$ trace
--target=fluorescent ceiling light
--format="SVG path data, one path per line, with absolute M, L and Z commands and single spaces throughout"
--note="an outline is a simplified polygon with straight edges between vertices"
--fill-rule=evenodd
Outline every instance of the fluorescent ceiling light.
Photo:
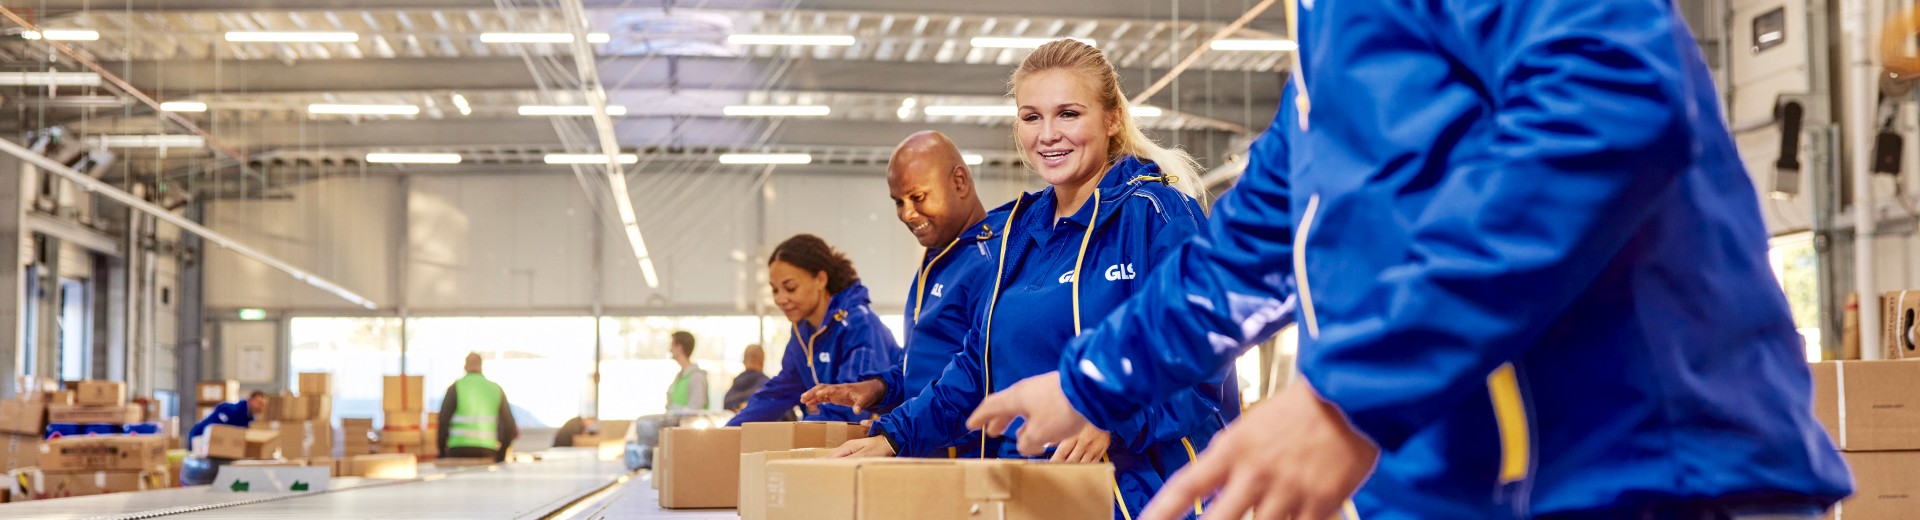
M 468 116 L 472 114 L 472 108 L 468 100 L 462 95 L 458 93 L 454 93 L 451 97 L 452 101 L 462 116 Z
M 1295 51 L 1299 47 L 1295 41 L 1284 39 L 1217 39 L 1208 44 L 1211 50 L 1224 51 Z
M 932 105 L 922 108 L 923 113 L 929 116 L 977 117 L 1010 117 L 1017 114 L 1018 109 L 1011 105 Z
M 1163 115 L 1163 110 L 1158 107 L 1143 105 L 1131 107 L 1130 112 L 1135 117 L 1159 117 Z
M 591 106 L 559 106 L 537 105 L 525 105 L 518 108 L 518 114 L 525 116 L 590 116 L 594 113 Z M 627 114 L 627 107 L 619 105 L 609 105 L 605 108 L 609 116 L 621 116 Z
M 450 153 L 367 153 L 364 160 L 369 163 L 396 164 L 458 164 L 462 162 L 462 155 Z
M 225 40 L 231 42 L 265 42 L 288 43 L 350 43 L 359 41 L 361 35 L 351 32 L 328 32 L 306 31 L 291 32 L 277 31 L 234 31 L 225 33 Z
M 484 43 L 497 44 L 571 43 L 575 40 L 572 33 L 525 33 L 503 32 L 489 32 L 480 34 L 479 40 Z M 606 33 L 588 33 L 587 41 L 591 43 L 607 43 L 611 41 L 611 36 Z
M 207 104 L 203 102 L 187 101 L 169 101 L 160 104 L 160 110 L 171 112 L 206 112 L 208 108 Z
M 826 116 L 831 113 L 830 107 L 823 105 L 738 105 L 723 107 L 723 114 L 727 116 L 738 116 L 743 117 L 758 116 L 777 117 L 788 116 L 795 117 Z
M 722 154 L 718 159 L 721 164 L 738 165 L 802 165 L 812 163 L 811 154 L 748 153 L 736 153 L 734 154 Z
M 1021 37 L 975 37 L 970 40 L 971 47 L 986 48 L 1009 48 L 1032 49 L 1060 39 L 1073 39 L 1091 46 L 1097 46 L 1095 40 L 1084 38 Z
M 102 135 L 93 137 L 92 141 L 98 146 L 109 148 L 196 148 L 205 146 L 204 138 L 198 135 L 184 134 L 156 134 L 154 135 Z
M 811 35 L 797 34 L 789 35 L 767 34 L 737 34 L 728 36 L 727 42 L 731 45 L 781 45 L 804 46 L 852 46 L 856 41 L 855 37 L 850 35 Z
M 979 165 L 984 163 L 984 157 L 980 154 L 963 154 L 963 162 L 968 165 Z
M 102 82 L 101 76 L 97 73 L 85 72 L 0 72 L 0 86 L 99 86 Z
M 359 115 L 417 115 L 420 111 L 419 106 L 408 104 L 310 104 L 307 111 L 311 114 Z
M 607 164 L 607 156 L 603 154 L 548 154 L 543 157 L 546 164 Z M 639 157 L 634 154 L 618 154 L 618 160 L 620 164 L 637 164 Z
M 46 29 L 42 31 L 27 31 L 22 33 L 23 38 L 29 40 L 39 40 L 43 38 L 56 41 L 95 41 L 99 39 L 100 35 L 98 31 L 82 29 Z

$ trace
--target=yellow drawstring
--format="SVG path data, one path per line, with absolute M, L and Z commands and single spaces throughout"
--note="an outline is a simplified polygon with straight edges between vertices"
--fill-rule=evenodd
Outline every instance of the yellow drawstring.
M 918 273 L 915 288 L 915 307 L 911 316 L 917 322 L 920 318 L 920 314 L 926 298 L 925 287 L 928 275 L 928 271 L 958 243 L 959 239 L 957 237 L 924 265 Z M 908 364 L 912 352 L 909 348 L 903 355 L 901 365 L 904 371 Z M 911 330 L 906 332 L 910 334 Z
M 1011 235 L 1012 224 L 1019 211 L 1020 201 L 1016 199 L 1015 204 L 1008 215 L 1004 229 L 1009 231 L 1003 233 L 1001 239 L 1001 248 L 993 291 L 989 301 L 989 308 L 983 334 L 983 394 L 988 395 L 992 394 L 991 369 L 991 331 L 995 306 L 1002 286 L 1008 240 Z M 980 459 L 987 459 L 987 432 L 983 430 L 981 434 Z

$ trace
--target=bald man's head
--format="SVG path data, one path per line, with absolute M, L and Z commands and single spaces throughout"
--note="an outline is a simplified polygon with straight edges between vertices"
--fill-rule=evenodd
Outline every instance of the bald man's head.
M 909 136 L 897 146 L 889 162 L 887 179 L 898 217 L 909 229 L 923 247 L 940 247 L 953 241 L 962 231 L 985 215 L 985 210 L 975 191 L 971 175 L 958 148 L 942 133 L 923 130 Z

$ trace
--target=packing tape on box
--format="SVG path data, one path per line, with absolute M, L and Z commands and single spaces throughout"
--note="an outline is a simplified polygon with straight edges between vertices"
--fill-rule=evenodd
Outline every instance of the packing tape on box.
M 970 507 L 970 515 L 978 517 L 983 509 L 979 502 L 983 502 L 996 510 L 996 518 L 1004 520 L 1007 516 L 1006 508 L 1008 502 L 1012 500 L 1013 475 L 1012 466 L 1001 464 L 962 464 L 964 476 L 964 497 L 977 502 Z
M 107 479 L 107 473 L 103 471 L 96 471 L 94 474 L 96 488 L 104 490 L 108 488 Z
M 1835 441 L 1839 444 L 1838 449 L 1845 450 L 1847 442 L 1847 428 L 1848 422 L 1846 418 L 1847 413 L 1845 372 L 1846 362 L 1836 361 L 1834 365 L 1836 377 L 1834 390 L 1837 397 L 1838 430 L 1839 438 Z

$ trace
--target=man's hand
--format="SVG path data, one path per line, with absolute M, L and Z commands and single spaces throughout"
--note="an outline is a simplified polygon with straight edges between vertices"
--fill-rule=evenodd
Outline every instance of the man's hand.
M 881 436 L 876 436 L 867 438 L 851 440 L 838 447 L 830 454 L 828 458 L 855 458 L 890 457 L 897 455 L 885 437 Z
M 1141 515 L 1140 520 L 1173 520 L 1185 517 L 1197 499 L 1214 496 L 1205 518 L 1240 519 L 1251 510 L 1260 519 L 1328 519 L 1339 513 L 1342 505 L 1367 478 L 1379 454 L 1373 443 L 1352 429 L 1338 409 L 1322 400 L 1306 383 L 1296 383 L 1268 402 L 1257 405 L 1216 435 L 1197 461 L 1173 475 Z
M 1092 463 L 1101 461 L 1111 443 L 1111 434 L 1089 425 L 1085 427 L 1077 434 L 1062 441 L 1055 449 L 1055 454 L 1050 459 L 1054 462 L 1065 462 Z
M 1050 372 L 1023 380 L 1005 390 L 989 395 L 969 418 L 967 424 L 968 428 L 983 431 L 992 436 L 1001 436 L 1016 417 L 1025 417 L 1025 423 L 1017 433 L 1019 453 L 1031 457 L 1043 454 L 1047 446 L 1059 443 L 1079 433 L 1091 424 L 1073 408 L 1063 392 L 1057 372 Z
M 817 385 L 805 392 L 801 397 L 801 401 L 811 413 L 819 413 L 818 404 L 837 404 L 851 407 L 854 413 L 859 413 L 865 408 L 878 403 L 886 394 L 886 386 L 880 379 L 871 379 L 854 383 L 826 385 Z

